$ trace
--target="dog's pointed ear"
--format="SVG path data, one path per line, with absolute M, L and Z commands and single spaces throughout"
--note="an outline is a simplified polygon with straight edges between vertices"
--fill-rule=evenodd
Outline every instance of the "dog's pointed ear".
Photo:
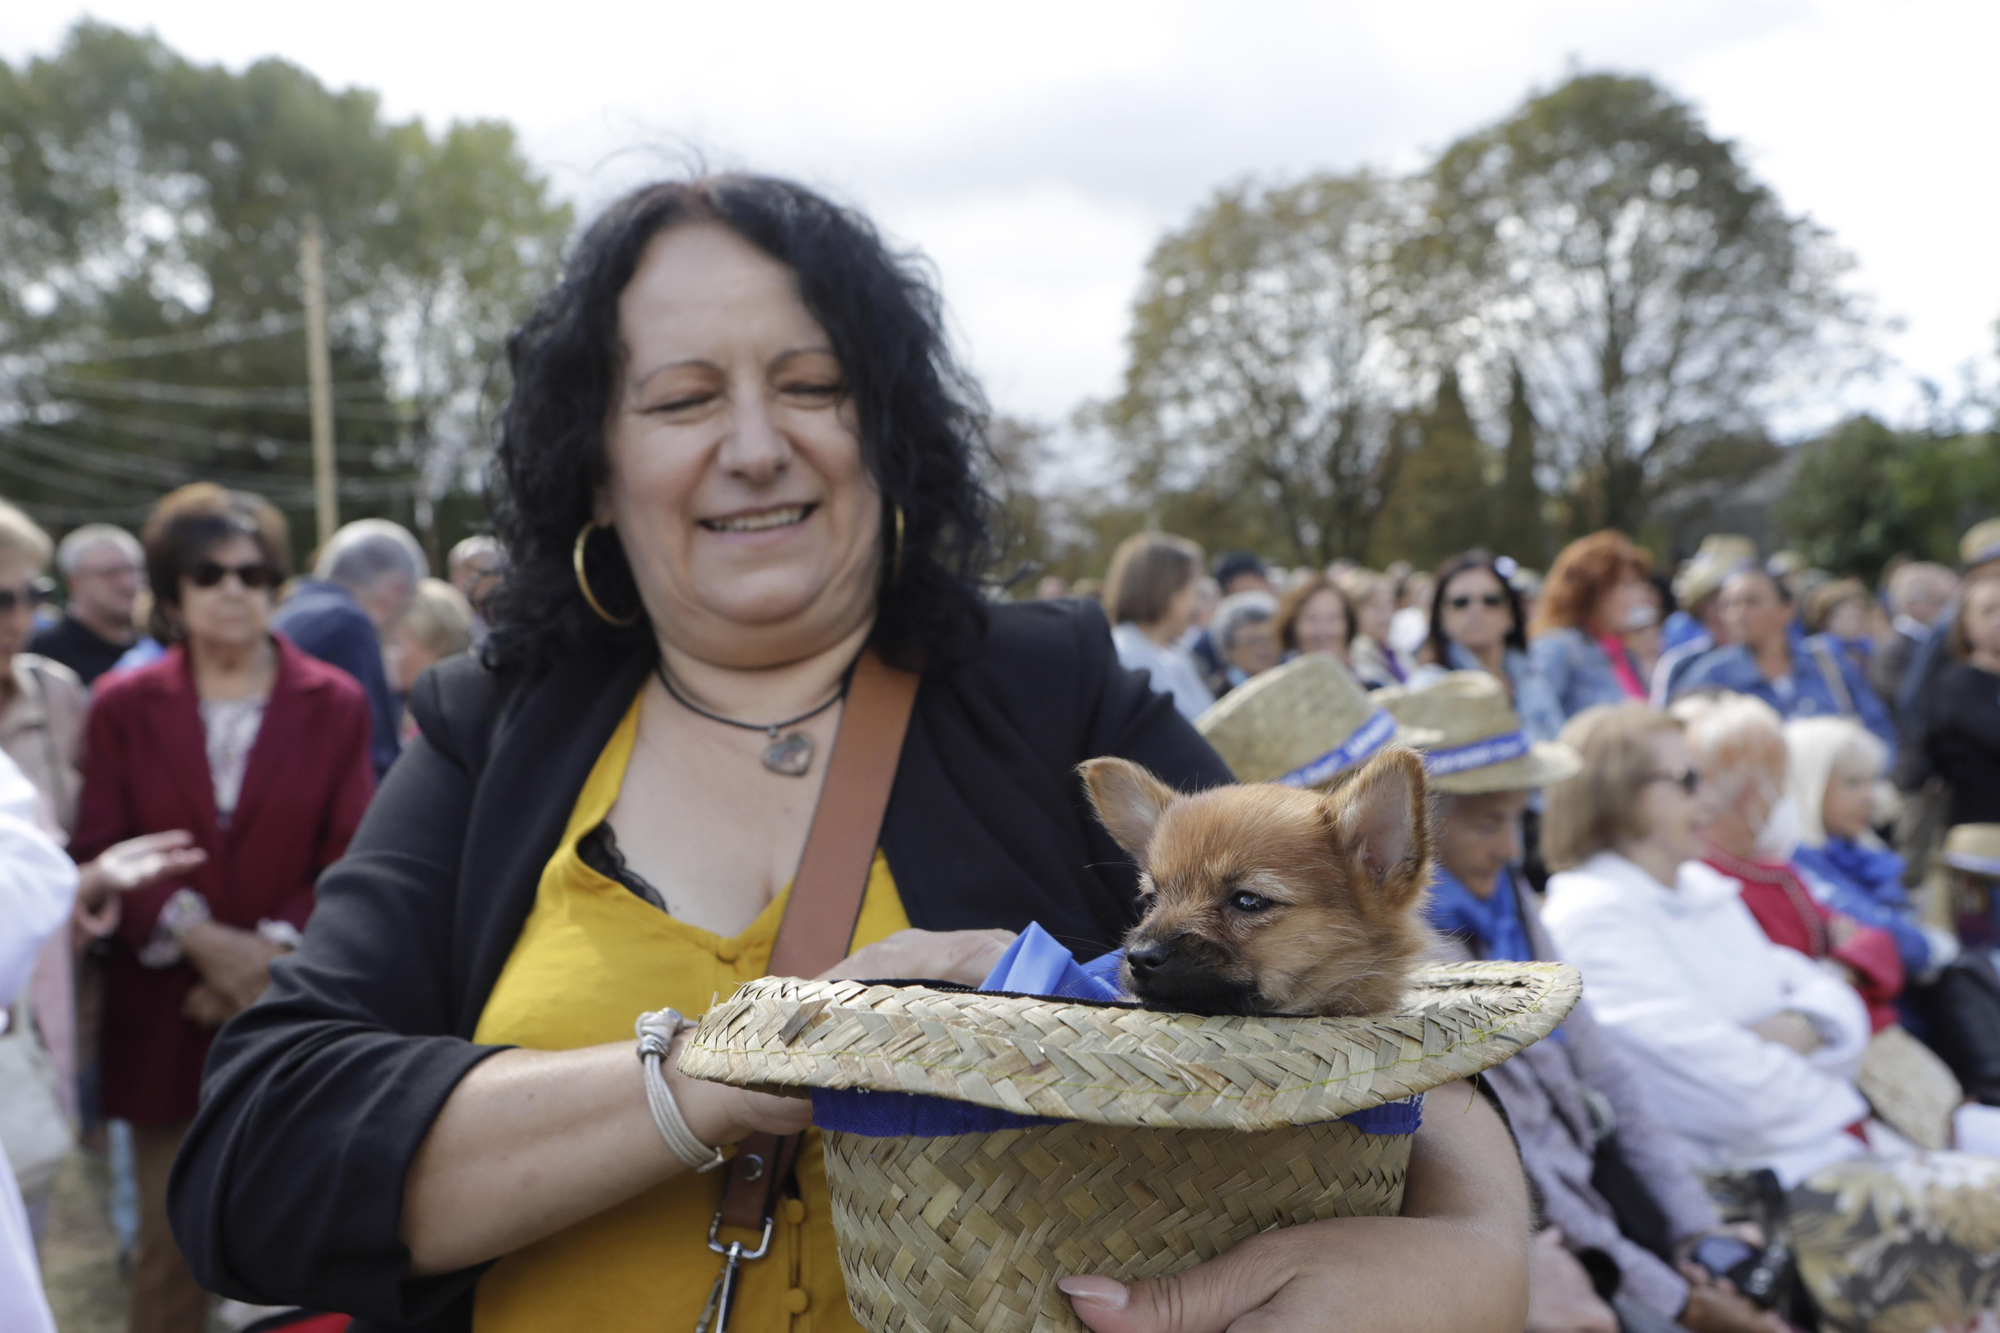
M 1399 747 L 1379 752 L 1350 781 L 1324 799 L 1339 849 L 1358 858 L 1374 890 L 1363 897 L 1393 912 L 1408 907 L 1428 882 L 1433 847 L 1427 786 L 1422 761 L 1412 750 Z
M 1181 796 L 1137 763 L 1116 757 L 1102 757 L 1085 761 L 1079 768 L 1095 813 L 1118 844 L 1144 867 L 1145 852 L 1160 817 Z

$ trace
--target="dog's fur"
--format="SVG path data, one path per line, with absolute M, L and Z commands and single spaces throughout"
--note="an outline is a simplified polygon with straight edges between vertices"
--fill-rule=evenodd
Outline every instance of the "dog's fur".
M 1432 833 L 1423 764 L 1413 751 L 1394 747 L 1378 754 L 1336 792 L 1320 793 L 1271 784 L 1228 786 L 1185 797 L 1139 765 L 1116 757 L 1089 760 L 1080 769 L 1097 816 L 1140 867 L 1145 915 L 1129 936 L 1122 976 L 1127 990 L 1149 1007 L 1207 1013 L 1368 1015 L 1397 1008 L 1413 965 L 1431 943 L 1419 911 L 1432 866 Z

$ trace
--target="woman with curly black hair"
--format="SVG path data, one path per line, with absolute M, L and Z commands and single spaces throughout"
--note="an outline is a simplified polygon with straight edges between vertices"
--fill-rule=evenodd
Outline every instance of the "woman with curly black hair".
M 1136 871 L 1090 815 L 1075 765 L 1093 755 L 1128 755 L 1188 790 L 1229 781 L 1229 772 L 1167 701 L 1118 666 L 1102 614 L 1083 602 L 988 605 L 981 590 L 993 544 L 978 395 L 947 353 L 934 289 L 859 216 L 783 180 L 727 177 L 646 187 L 618 202 L 582 237 L 562 279 L 509 343 L 514 382 L 495 461 L 498 531 L 510 557 L 483 662 L 457 658 L 420 679 L 411 706 L 420 725 L 345 859 L 326 875 L 304 947 L 276 969 L 271 995 L 222 1035 L 175 1183 L 176 1228 L 197 1270 L 219 1291 L 351 1312 L 384 1326 L 453 1329 L 694 1327 L 729 1243 L 740 1242 L 731 1328 L 851 1329 L 809 1103 L 685 1079 L 673 1067 L 685 1020 L 739 984 L 814 953 L 819 974 L 980 982 L 1014 933 L 1035 920 L 1088 956 L 1113 947 L 1136 917 Z M 1523 1265 L 1525 1200 L 1499 1122 L 1483 1109 L 1425 1125 L 1410 1172 L 1410 1267 L 1454 1246 L 1473 1328 L 1503 1324 Z M 1128 1329 L 1158 1299 L 1342 1309 L 1334 1294 L 1399 1290 L 1418 1276 L 1309 1233 L 1288 1247 L 1264 1236 L 1169 1289 L 1083 1277 L 1078 1310 Z M 831 888 L 825 835 L 851 846 L 852 882 Z M 887 796 L 872 809 L 855 794 L 873 771 Z M 827 927 L 801 945 L 793 924 L 810 915 Z

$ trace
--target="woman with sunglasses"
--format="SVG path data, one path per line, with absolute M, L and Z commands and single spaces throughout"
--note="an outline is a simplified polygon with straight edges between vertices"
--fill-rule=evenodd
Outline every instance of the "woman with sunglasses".
M 369 703 L 353 679 L 301 652 L 269 629 L 274 593 L 287 568 L 284 520 L 261 498 L 198 483 L 167 495 L 146 525 L 143 540 L 154 598 L 153 634 L 170 648 L 155 664 L 110 676 L 99 685 L 88 724 L 83 785 L 72 852 L 81 860 L 140 835 L 187 829 L 205 857 L 185 874 L 126 894 L 108 965 L 102 1083 L 103 1111 L 133 1124 L 141 1224 L 132 1275 L 131 1329 L 197 1332 L 205 1326 L 208 1298 L 189 1271 L 167 1227 L 166 1174 L 196 1108 L 201 1072 L 214 1030 L 264 991 L 271 960 L 294 946 L 311 910 L 316 875 L 342 854 L 373 792 Z
M 1481 670 L 1503 684 L 1531 742 L 1552 742 L 1566 719 L 1553 688 L 1528 654 L 1521 597 L 1506 578 L 1510 570 L 1488 551 L 1476 548 L 1446 560 L 1437 571 L 1427 647 L 1430 664 L 1420 669 L 1413 682 L 1419 684 L 1452 671 Z

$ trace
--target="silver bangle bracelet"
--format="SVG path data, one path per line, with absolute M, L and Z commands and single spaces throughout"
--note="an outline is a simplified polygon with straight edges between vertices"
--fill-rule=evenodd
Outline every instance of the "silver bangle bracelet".
M 655 1125 L 673 1155 L 698 1173 L 723 1165 L 726 1160 L 720 1150 L 703 1143 L 690 1129 L 664 1076 L 663 1063 L 677 1034 L 695 1024 L 671 1008 L 640 1015 L 635 1024 L 647 1100 Z

